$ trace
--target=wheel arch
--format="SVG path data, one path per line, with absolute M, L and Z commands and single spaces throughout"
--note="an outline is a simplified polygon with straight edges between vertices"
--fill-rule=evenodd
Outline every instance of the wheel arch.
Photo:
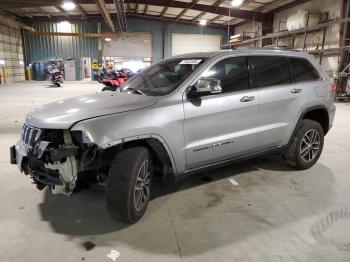
M 176 163 L 172 153 L 168 145 L 164 139 L 160 136 L 155 134 L 151 134 L 145 135 L 136 136 L 125 138 L 118 140 L 109 142 L 101 146 L 103 150 L 107 151 L 116 149 L 121 150 L 126 147 L 139 146 L 146 146 L 151 152 L 165 167 L 170 167 L 167 171 L 168 174 L 172 173 L 173 174 L 177 172 Z
M 329 130 L 329 116 L 328 112 L 327 107 L 319 105 L 321 106 L 317 106 L 309 108 L 303 111 L 302 118 L 301 120 L 306 119 L 313 120 L 317 122 L 322 126 L 324 133 L 325 136 Z
M 290 137 L 288 145 L 290 145 L 293 140 L 294 136 L 301 124 L 302 120 L 307 119 L 313 120 L 320 123 L 324 131 L 324 135 L 326 135 L 329 130 L 329 114 L 326 106 L 322 105 L 315 105 L 317 106 L 312 106 L 305 109 L 301 114 L 294 129 L 291 137 Z

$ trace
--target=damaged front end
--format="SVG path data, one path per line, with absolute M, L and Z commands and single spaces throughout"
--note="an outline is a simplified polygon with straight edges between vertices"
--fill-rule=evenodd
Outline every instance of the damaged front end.
M 53 194 L 63 194 L 69 196 L 74 192 L 77 186 L 79 175 L 92 168 L 91 165 L 96 164 L 96 157 L 98 149 L 96 145 L 92 144 L 84 144 L 82 141 L 82 136 L 80 131 L 76 131 L 48 129 L 39 129 L 24 123 L 21 135 L 21 139 L 11 149 L 11 162 L 18 165 L 21 171 L 31 176 L 38 189 L 41 190 L 49 186 Z

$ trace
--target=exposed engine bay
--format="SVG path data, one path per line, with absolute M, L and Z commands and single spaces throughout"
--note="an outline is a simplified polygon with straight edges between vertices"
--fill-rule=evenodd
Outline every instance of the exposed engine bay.
M 46 129 L 39 129 L 25 124 L 22 130 L 21 138 L 16 145 L 17 152 L 23 152 L 23 155 L 17 155 L 16 160 L 17 164 L 26 175 L 30 175 L 39 190 L 43 189 L 47 186 L 49 186 L 53 194 L 63 194 L 69 196 L 76 190 L 77 185 L 83 174 L 87 174 L 92 171 L 95 181 L 98 174 L 97 170 L 99 165 L 97 156 L 101 153 L 96 145 L 83 142 L 82 132 L 77 131 Z M 17 149 L 22 148 L 22 150 Z

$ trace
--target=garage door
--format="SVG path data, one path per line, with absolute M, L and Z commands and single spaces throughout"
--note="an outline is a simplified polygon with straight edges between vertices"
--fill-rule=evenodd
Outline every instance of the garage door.
M 176 55 L 194 52 L 215 51 L 220 50 L 221 42 L 221 35 L 212 35 L 204 34 L 200 35 L 196 34 L 186 34 L 172 33 L 172 56 Z
M 127 33 L 117 40 L 113 40 L 109 42 L 104 42 L 103 49 L 103 57 L 118 57 L 138 59 L 148 58 L 152 58 L 152 40 L 153 38 L 151 33 Z

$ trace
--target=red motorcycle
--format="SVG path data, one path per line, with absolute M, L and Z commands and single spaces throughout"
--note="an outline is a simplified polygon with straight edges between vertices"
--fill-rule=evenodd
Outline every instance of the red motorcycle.
M 125 72 L 127 71 L 122 69 L 120 70 L 110 72 L 109 77 L 106 79 L 102 80 L 102 83 L 105 85 L 102 91 L 114 91 L 121 87 L 128 79 L 129 77 L 127 72 Z

